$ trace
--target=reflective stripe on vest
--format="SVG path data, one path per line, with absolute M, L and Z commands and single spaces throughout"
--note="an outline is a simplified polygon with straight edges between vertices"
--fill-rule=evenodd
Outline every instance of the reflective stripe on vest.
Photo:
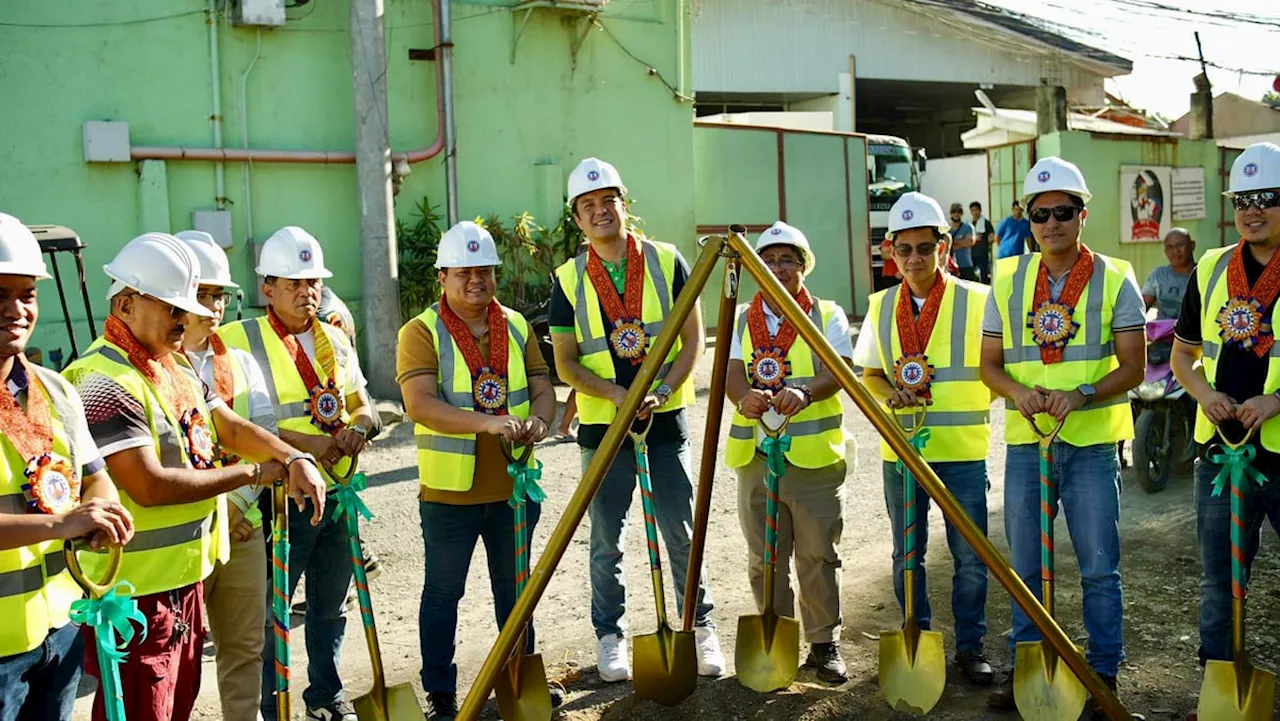
M 844 459 L 843 407 L 837 394 L 814 402 L 788 422 L 786 432 L 792 439 L 791 446 L 784 456 L 792 466 L 811 469 L 824 468 Z M 745 466 L 752 460 L 757 448 L 756 432 L 759 421 L 749 420 L 735 409 L 724 456 L 726 467 L 733 468 Z M 786 356 L 791 368 L 785 383 L 792 386 L 805 385 L 820 373 L 823 365 L 802 337 L 797 337 Z M 823 332 L 835 314 L 845 312 L 835 302 L 815 299 L 809 314 L 810 320 Z M 744 370 L 753 348 L 748 321 L 749 304 L 738 305 L 735 331 L 740 340 L 744 358 Z
M 986 458 L 990 443 L 990 392 L 980 379 L 981 334 L 975 331 L 980 327 L 990 291 L 984 286 L 948 277 L 934 328 L 924 352 L 936 371 L 931 388 L 932 405 L 928 409 L 925 424 L 930 430 L 930 438 L 922 453 L 926 460 L 933 462 L 979 461 Z M 867 317 L 877 319 L 876 334 L 881 365 L 892 385 L 893 366 L 903 354 L 896 319 L 898 292 L 910 292 L 903 283 L 872 295 Z M 899 458 L 882 439 L 881 443 L 882 459 L 895 463 Z
M 70 604 L 84 594 L 65 569 L 61 540 L 48 540 L 40 543 L 0 550 L 0 619 L 0 658 L 27 652 L 38 647 L 52 630 L 67 624 Z M 75 405 L 69 394 L 68 384 L 53 372 L 31 365 L 31 372 L 38 377 L 49 400 L 54 453 L 67 459 L 78 473 L 81 469 L 81 461 L 64 424 L 64 419 L 73 418 Z M 4 434 L 0 434 L 0 450 L 3 465 L 0 469 L 0 514 L 27 514 L 26 498 L 22 490 L 28 460 L 19 454 Z M 29 385 L 27 393 L 39 392 Z
M 1216 386 L 1217 365 L 1221 351 L 1221 331 L 1216 318 L 1231 297 L 1228 285 L 1224 277 L 1236 246 L 1208 250 L 1197 266 L 1196 278 L 1202 301 L 1201 327 L 1202 343 L 1202 363 L 1205 377 L 1211 386 Z M 1280 390 L 1280 342 L 1272 346 L 1268 355 L 1268 368 L 1262 391 L 1266 395 Z M 1280 415 L 1263 422 L 1260 438 L 1262 446 L 1271 452 L 1280 452 Z M 1214 439 L 1216 429 L 1197 404 L 1195 430 L 1195 440 L 1199 443 L 1208 443 Z M 1263 315 L 1269 314 L 1273 309 L 1267 309 Z
M 248 372 L 243 364 L 246 360 L 246 356 L 241 355 L 230 349 L 226 349 L 231 362 L 233 385 L 233 396 L 232 409 L 238 416 L 247 421 L 256 423 L 258 419 L 251 418 L 251 409 L 249 400 L 250 392 L 248 381 Z M 252 502 L 244 512 L 244 518 L 255 528 L 260 528 L 262 524 L 262 514 L 258 504 Z M 250 359 L 247 362 L 257 362 Z
M 1028 387 L 1040 386 L 1053 390 L 1072 390 L 1083 384 L 1097 382 L 1118 367 L 1111 326 L 1115 300 L 1132 274 L 1131 265 L 1125 261 L 1094 253 L 1094 271 L 1082 294 L 1083 304 L 1071 318 L 1081 326 L 1064 350 L 1064 361 L 1046 365 L 1040 359 L 1040 349 L 1026 324 L 1034 299 L 1036 281 L 1041 256 L 1037 253 L 998 260 L 993 292 L 1002 314 L 1002 338 L 1005 369 L 1012 379 Z M 1061 441 L 1079 447 L 1133 439 L 1133 420 L 1126 395 L 1122 394 L 1114 399 L 1089 405 L 1070 414 L 1059 436 Z M 1006 400 L 1005 428 L 1006 442 L 1011 445 L 1036 443 L 1036 438 L 1019 412 Z
M 583 253 L 559 266 L 556 271 L 556 276 L 575 313 L 575 330 L 580 364 L 599 378 L 615 382 L 612 350 L 608 338 L 610 329 L 606 324 L 595 288 L 586 271 L 587 253 Z M 640 244 L 645 263 L 645 279 L 641 321 L 645 329 L 647 346 L 651 347 L 672 307 L 671 289 L 674 283 L 677 252 L 674 246 L 640 238 Z M 587 425 L 606 424 L 612 421 L 617 409 L 611 400 L 587 395 L 578 392 L 577 399 L 580 422 Z M 657 411 L 662 412 L 684 408 L 694 401 L 693 379 L 689 378 L 678 387 L 673 389 L 671 399 Z M 663 381 L 683 345 L 678 337 L 659 371 L 652 387 L 657 388 Z
M 279 430 L 309 435 L 326 435 L 325 431 L 313 425 L 310 412 L 310 390 L 305 387 L 292 357 L 271 326 L 266 316 L 236 322 L 220 328 L 217 334 L 227 346 L 247 351 L 258 364 L 262 372 Z M 314 333 L 326 332 L 333 348 L 336 362 L 335 381 L 340 393 L 346 394 L 345 381 L 349 377 L 348 363 L 352 361 L 353 355 L 345 335 L 341 330 L 317 320 L 311 325 Z M 344 457 L 333 469 L 340 475 L 346 474 L 352 461 Z M 331 489 L 336 483 L 321 463 L 319 470 Z M 326 371 L 313 360 L 317 375 L 322 382 L 327 381 Z M 350 422 L 349 408 L 345 403 L 340 418 L 344 425 Z
M 133 539 L 125 548 L 119 577 L 135 585 L 138 596 L 178 589 L 202 581 L 212 570 L 217 562 L 229 558 L 229 536 L 226 526 L 226 502 L 224 496 L 192 503 L 146 507 L 134 501 L 123 487 L 118 487 L 121 503 L 132 513 L 136 531 Z M 121 349 L 99 337 L 86 353 L 64 370 L 64 375 L 74 384 L 80 384 L 89 374 L 98 373 L 111 379 L 145 409 L 154 444 L 154 450 L 162 466 L 169 468 L 190 468 L 177 420 Z M 204 400 L 204 386 L 183 355 L 174 353 L 179 378 L 189 384 L 198 409 L 207 420 L 213 443 L 217 442 L 216 428 Z M 92 556 L 84 560 L 86 574 L 91 577 L 100 572 L 105 559 Z
M 471 489 L 474 483 L 476 434 L 443 434 L 416 423 L 414 431 L 417 451 L 420 484 L 434 490 L 464 492 Z M 423 324 L 430 333 L 438 355 L 437 389 L 439 398 L 458 409 L 474 412 L 473 380 L 464 356 L 438 313 L 438 302 L 410 322 Z M 503 306 L 508 325 L 508 413 L 522 420 L 530 415 L 530 400 L 524 353 L 531 328 L 527 321 L 519 312 Z

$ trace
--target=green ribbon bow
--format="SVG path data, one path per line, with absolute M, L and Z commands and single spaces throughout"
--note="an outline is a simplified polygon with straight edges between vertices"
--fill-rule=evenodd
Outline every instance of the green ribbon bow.
M 922 429 L 917 433 L 908 437 L 908 442 L 917 452 L 921 453 L 932 435 L 927 427 Z M 896 464 L 897 470 L 900 475 L 904 472 L 904 464 L 900 457 Z
M 513 488 L 509 504 L 513 509 L 527 500 L 540 503 L 546 500 L 546 494 L 537 483 L 542 477 L 543 462 L 535 460 L 535 466 L 531 467 L 517 462 L 512 462 L 507 465 L 507 471 L 513 480 Z
M 339 521 L 344 513 L 354 513 L 358 516 L 362 516 L 367 520 L 372 519 L 374 515 L 357 493 L 367 489 L 366 477 L 364 473 L 356 473 L 348 484 L 339 484 L 334 494 L 338 502 L 332 515 L 334 521 Z
M 94 628 L 99 655 L 119 665 L 126 655 L 122 649 L 131 643 L 135 635 L 133 623 L 137 623 L 141 629 L 141 638 L 145 639 L 147 622 L 132 595 L 136 588 L 126 581 L 122 581 L 98 599 L 81 599 L 73 602 L 70 609 L 71 621 Z M 121 640 L 118 646 L 115 641 L 117 634 Z
M 777 438 L 765 435 L 762 445 L 762 449 L 765 453 L 767 458 L 767 468 L 778 478 L 784 477 L 786 470 L 785 452 L 791 449 L 792 441 L 791 436 L 785 434 Z
M 1215 445 L 1209 451 L 1208 460 L 1213 463 L 1223 466 L 1213 480 L 1213 496 L 1220 496 L 1227 483 L 1239 483 L 1243 489 L 1246 485 L 1245 480 L 1246 476 L 1252 479 L 1259 486 L 1263 486 L 1267 481 L 1266 477 L 1251 465 L 1256 456 L 1256 445 L 1245 445 L 1234 449 L 1221 445 Z

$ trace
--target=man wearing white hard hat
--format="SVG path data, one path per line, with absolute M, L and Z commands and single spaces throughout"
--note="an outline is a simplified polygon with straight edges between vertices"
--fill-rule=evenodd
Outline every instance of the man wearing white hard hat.
M 1086 659 L 1109 687 L 1115 688 L 1117 671 L 1125 656 L 1122 632 L 1123 606 L 1118 525 L 1120 480 L 1116 443 L 1133 438 L 1133 419 L 1126 393 L 1142 381 L 1145 369 L 1144 305 L 1130 263 L 1093 252 L 1081 242 L 1091 196 L 1080 169 L 1059 157 L 1039 159 L 1025 177 L 1022 201 L 1041 252 L 1000 259 L 983 322 L 981 378 L 992 391 L 1005 398 L 1006 473 L 1004 499 L 1006 531 L 1014 570 L 1039 597 L 1041 562 L 1039 447 L 1031 422 L 1047 433 L 1062 424 L 1053 448 L 1056 490 L 1081 572 L 1084 626 L 1089 636 Z M 1013 630 L 1008 639 L 1012 655 L 1018 642 L 1040 641 L 1040 633 L 1016 604 L 1012 604 Z M 1011 678 L 990 698 L 994 707 L 1013 708 Z M 1086 714 L 1099 718 L 1100 711 L 1092 700 Z
M 1233 163 L 1226 195 L 1232 202 L 1239 244 L 1205 252 L 1184 295 L 1171 362 L 1176 377 L 1198 403 L 1195 438 L 1202 450 L 1196 468 L 1196 504 L 1201 564 L 1199 627 L 1199 660 L 1232 660 L 1231 497 L 1218 453 L 1208 453 L 1215 441 L 1215 426 L 1222 427 L 1222 438 L 1235 442 L 1254 431 L 1246 446 L 1254 454 L 1253 468 L 1272 481 L 1261 486 L 1246 476 L 1245 513 L 1248 570 L 1258 548 L 1263 517 L 1270 517 L 1273 528 L 1279 533 L 1280 503 L 1280 411 L 1280 364 L 1275 349 L 1273 314 L 1280 281 L 1280 147 L 1273 143 L 1258 143 L 1247 148 Z
M 549 320 L 558 373 L 576 392 L 580 425 L 578 436 L 584 471 L 631 386 L 653 340 L 657 337 L 689 273 L 688 263 L 674 246 L 650 240 L 629 226 L 625 198 L 627 190 L 615 166 L 595 158 L 586 158 L 569 174 L 567 199 L 574 219 L 588 242 L 587 250 L 555 269 Z M 636 415 L 641 421 L 653 416 L 647 438 L 658 526 L 665 540 L 674 579 L 678 606 L 682 605 L 693 521 L 689 434 L 685 408 L 695 401 L 691 374 L 705 347 L 701 314 L 696 304 Z M 636 482 L 635 454 L 629 437 L 611 466 L 590 506 L 592 618 L 597 637 L 597 658 L 600 677 L 608 683 L 630 678 L 630 660 L 624 636 L 627 630 L 622 541 Z M 711 618 L 712 605 L 703 572 L 694 622 L 700 675 L 717 677 L 724 672 L 724 660 Z
M 496 271 L 501 262 L 489 231 L 467 220 L 449 229 L 440 239 L 436 264 L 443 297 L 401 328 L 399 335 L 397 373 L 408 416 L 414 420 L 419 472 L 419 510 L 425 550 L 425 580 L 420 604 L 419 625 L 423 688 L 428 696 L 428 718 L 444 721 L 456 715 L 457 667 L 454 663 L 459 601 L 464 595 L 468 571 L 477 540 L 484 540 L 498 624 L 504 623 L 516 600 L 518 565 L 516 561 L 515 507 L 524 503 L 526 514 L 523 547 L 527 549 L 545 497 L 537 485 L 538 463 L 531 455 L 526 466 L 536 472 L 514 484 L 500 442 L 505 440 L 514 456 L 546 437 L 555 413 L 556 399 L 536 335 L 525 317 L 496 300 Z M 553 688 L 552 707 L 563 703 L 563 690 Z M 526 650 L 534 650 L 534 635 L 530 624 Z
M 795 616 L 795 598 L 789 570 L 793 554 L 799 583 L 800 610 L 810 651 L 806 665 L 814 667 L 820 680 L 835 684 L 847 682 L 847 669 L 839 650 L 841 618 L 841 560 L 838 547 L 843 527 L 843 483 L 855 460 L 847 455 L 839 385 L 791 324 L 774 309 L 760 292 L 749 303 L 738 306 L 725 396 L 736 406 L 723 461 L 738 474 L 738 515 L 748 546 L 748 574 L 757 609 L 762 612 L 769 603 L 781 615 Z M 841 356 L 851 362 L 852 352 L 846 313 L 836 302 L 815 298 L 804 285 L 805 277 L 817 264 L 806 236 L 798 229 L 780 221 L 761 234 L 754 249 Z M 764 599 L 766 492 L 766 457 L 762 422 L 776 429 L 786 417 L 791 444 L 785 453 L 786 470 L 779 482 L 778 574 L 773 599 Z
M 319 242 L 302 228 L 287 225 L 274 233 L 262 246 L 256 273 L 263 278 L 261 289 L 268 302 L 267 315 L 223 326 L 216 334 L 227 347 L 248 351 L 262 370 L 281 439 L 318 459 L 329 492 L 323 521 L 316 527 L 306 526 L 301 516 L 290 509 L 289 601 L 302 575 L 307 575 L 305 616 L 309 687 L 302 693 L 309 719 L 355 721 L 353 706 L 345 700 L 338 664 L 345 627 L 344 607 L 352 575 L 347 527 L 343 519 L 334 517 L 336 479 L 349 476 L 373 426 L 371 406 L 364 390 L 367 383 L 344 332 L 317 319 L 323 280 L 331 277 Z M 263 643 L 262 714 L 269 721 L 276 718 L 274 639 L 268 636 Z
M 0 379 L 0 454 L 0 578 L 18 579 L 0 584 L 0 719 L 70 720 L 81 673 L 84 643 L 76 624 L 70 623 L 71 605 L 84 594 L 65 568 L 62 552 L 64 540 L 86 539 L 96 548 L 125 545 L 134 535 L 133 517 L 121 502 L 85 420 L 81 399 L 72 386 L 58 374 L 28 362 L 24 352 L 38 318 L 37 281 L 49 278 L 38 242 L 30 230 L 15 217 L 0 212 Z
M 207 389 L 181 351 L 184 333 L 189 320 L 213 315 L 198 300 L 201 266 L 196 254 L 182 241 L 165 233 L 146 233 L 130 241 L 103 270 L 113 281 L 110 292 L 111 310 L 103 334 L 63 374 L 74 383 L 83 398 L 89 427 L 120 490 L 123 504 L 133 515 L 138 533 L 124 555 L 120 576 L 135 586 L 137 605 L 147 619 L 146 636 L 134 637 L 120 671 L 124 704 L 129 719 L 169 721 L 189 718 L 199 691 L 204 634 L 202 582 L 229 553 L 226 494 L 249 484 L 266 484 L 285 477 L 300 509 L 311 499 L 311 523 L 319 523 L 324 487 L 313 461 L 272 434 L 235 415 L 211 389 Z M 222 453 L 234 453 L 254 462 L 218 468 Z M 106 718 L 101 691 L 94 700 L 94 720 Z M 86 670 L 99 676 L 96 653 L 86 652 Z
M 904 412 L 903 423 L 910 428 L 914 412 L 927 405 L 924 424 L 929 434 L 920 452 L 984 535 L 987 530 L 987 456 L 990 444 L 989 410 L 992 398 L 979 376 L 980 335 L 970 330 L 980 326 L 990 291 L 985 285 L 956 278 L 943 271 L 956 205 L 949 223 L 935 199 L 918 192 L 905 193 L 889 210 L 888 238 L 905 283 L 873 294 L 854 354 L 855 363 L 864 368 L 864 385 L 895 414 Z M 972 683 L 991 685 L 994 671 L 985 656 L 987 568 L 949 520 L 945 528 L 954 566 L 951 605 L 955 622 L 956 664 Z M 882 441 L 884 493 L 892 528 L 894 585 L 899 604 L 904 604 L 904 572 L 907 556 L 914 556 L 916 618 L 922 630 L 932 628 L 925 559 L 928 546 L 929 496 L 915 486 L 917 529 L 915 548 L 905 548 L 904 474 L 897 455 Z
M 228 524 L 231 539 L 230 558 L 218 564 L 204 582 L 206 613 L 215 650 L 219 692 L 223 719 L 252 719 L 257 716 L 260 702 L 261 655 L 266 621 L 267 553 L 261 536 L 262 514 L 256 502 L 262 487 L 247 485 L 227 494 Z M 251 355 L 242 350 L 227 348 L 215 334 L 239 285 L 232 281 L 227 256 L 208 233 L 190 230 L 174 234 L 192 250 L 200 263 L 200 281 L 196 300 L 212 314 L 207 318 L 192 318 L 185 329 L 182 348 L 199 378 L 237 415 L 273 434 L 279 432 L 261 369 Z M 224 453 L 218 462 L 224 467 L 245 461 Z

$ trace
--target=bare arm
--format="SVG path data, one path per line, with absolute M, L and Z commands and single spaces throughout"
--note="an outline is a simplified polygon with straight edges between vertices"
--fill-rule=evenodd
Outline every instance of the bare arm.
M 18 514 L 0 513 L 0 550 L 7 550 L 36 544 L 51 540 L 64 540 L 84 537 L 93 534 L 105 545 L 123 545 L 134 535 L 132 517 L 119 502 L 118 495 L 110 477 L 104 469 L 84 478 L 82 490 L 82 504 L 68 513 L 60 514 L 26 513 Z
M 973 235 L 971 235 L 953 241 L 953 247 L 960 249 L 973 247 L 976 243 Z
M 1142 296 L 1144 303 L 1145 308 L 1149 309 L 1155 304 L 1157 299 L 1156 296 L 1152 295 L 1143 294 Z
M 831 371 L 824 366 L 815 376 L 809 387 L 813 400 L 818 401 L 827 399 L 837 394 L 842 389 Z M 841 359 L 852 368 L 852 360 L 848 358 Z
M 1214 389 L 1205 377 L 1203 367 L 1195 365 L 1202 355 L 1201 345 L 1187 343 L 1175 338 L 1170 361 L 1171 368 L 1177 380 L 1192 396 L 1211 422 L 1219 424 L 1238 418 L 1240 410 L 1235 400 L 1223 393 Z
M 437 392 L 438 385 L 437 374 L 428 372 L 409 377 L 401 386 L 405 404 L 406 413 L 413 421 L 439 433 L 458 435 L 489 433 L 489 424 L 498 417 L 459 409 L 439 398 Z
M 551 333 L 558 376 L 571 387 L 584 395 L 600 398 L 608 398 L 618 405 L 625 395 L 627 390 L 610 381 L 600 378 L 583 367 L 579 361 L 576 337 L 575 333 Z
M 982 340 L 980 367 L 980 377 L 992 393 L 1013 401 L 1021 414 L 1031 421 L 1036 413 L 1047 412 L 1046 396 L 1016 381 L 1009 376 L 1004 366 L 1003 355 L 1003 340 L 998 337 L 984 336 Z
M 863 385 L 867 388 L 876 399 L 882 403 L 886 403 L 895 391 L 882 369 L 868 368 L 864 368 L 862 378 Z
M 153 446 L 147 445 L 122 450 L 104 458 L 113 478 L 119 479 L 119 485 L 133 501 L 144 507 L 185 504 L 207 500 L 255 481 L 255 465 L 239 464 L 231 467 L 201 470 L 189 468 L 167 468 L 161 465 Z M 262 482 L 272 481 L 283 476 L 284 467 L 281 463 L 271 462 L 262 465 Z
M 531 400 L 531 411 L 533 417 L 541 418 L 549 427 L 555 416 L 557 402 L 554 389 L 548 376 L 540 375 L 528 378 Z
M 1146 359 L 1145 354 L 1145 335 L 1142 329 L 1117 333 L 1114 337 L 1115 353 L 1120 366 L 1093 384 L 1095 391 L 1094 404 L 1126 394 L 1142 382 L 1145 374 Z
M 729 360 L 726 383 L 726 398 L 736 407 L 752 389 L 746 375 L 745 362 L 741 360 Z

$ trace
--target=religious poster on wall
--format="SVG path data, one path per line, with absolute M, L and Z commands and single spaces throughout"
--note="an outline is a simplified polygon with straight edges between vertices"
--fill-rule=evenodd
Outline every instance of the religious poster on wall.
M 1173 194 L 1172 168 L 1161 166 L 1122 166 L 1120 170 L 1120 243 L 1161 242 L 1172 227 L 1172 214 L 1169 205 Z

